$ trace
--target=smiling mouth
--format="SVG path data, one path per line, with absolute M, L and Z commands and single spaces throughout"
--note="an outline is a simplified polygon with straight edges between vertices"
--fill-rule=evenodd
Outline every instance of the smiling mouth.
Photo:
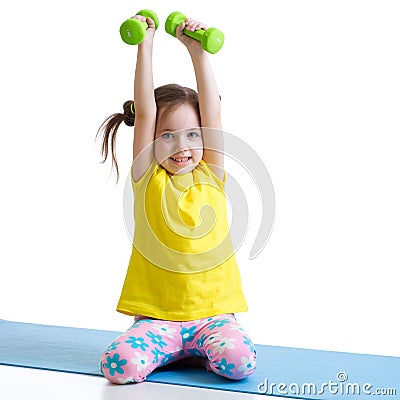
M 192 157 L 190 156 L 186 157 L 170 157 L 171 160 L 175 163 L 180 165 L 185 164 L 190 161 Z

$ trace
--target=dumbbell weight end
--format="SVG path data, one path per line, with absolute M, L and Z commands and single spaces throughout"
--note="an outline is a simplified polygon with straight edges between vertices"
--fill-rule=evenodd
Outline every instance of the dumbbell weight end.
M 146 35 L 146 31 L 148 27 L 147 23 L 134 18 L 130 18 L 123 22 L 120 28 L 120 34 L 123 41 L 128 44 L 132 45 L 136 45 L 141 43 L 145 39 Z M 155 24 L 155 28 L 157 29 L 159 25 L 159 21 L 157 15 L 153 11 L 149 10 L 141 10 L 136 14 L 145 17 L 149 17 L 153 20 Z
M 184 33 L 188 36 L 201 42 L 201 45 L 204 50 L 212 54 L 217 53 L 222 47 L 224 43 L 224 36 L 223 32 L 215 28 L 209 28 L 206 30 L 201 30 L 191 31 L 184 29 Z

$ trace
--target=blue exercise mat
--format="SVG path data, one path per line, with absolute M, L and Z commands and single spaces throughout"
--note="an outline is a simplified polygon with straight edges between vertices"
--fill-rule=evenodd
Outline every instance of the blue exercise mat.
M 368 355 L 263 345 L 257 344 L 256 348 L 257 352 L 257 368 L 255 373 L 242 381 L 232 381 L 200 368 L 169 365 L 155 370 L 146 381 L 265 395 L 272 395 L 305 399 L 364 399 L 373 396 L 388 399 L 400 399 L 400 358 L 396 357 Z M 102 353 L 121 332 L 43 325 L 0 320 L 0 364 L 7 365 L 92 375 L 101 375 L 99 361 Z

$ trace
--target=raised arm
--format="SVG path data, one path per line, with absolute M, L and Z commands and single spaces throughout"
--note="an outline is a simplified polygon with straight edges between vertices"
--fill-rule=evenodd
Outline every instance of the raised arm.
M 153 145 L 156 120 L 156 105 L 154 95 L 153 72 L 152 65 L 153 40 L 155 29 L 155 25 L 153 20 L 139 16 L 133 17 L 147 22 L 148 26 L 145 40 L 138 45 L 138 49 L 134 82 L 134 104 L 135 120 L 134 131 L 133 154 L 132 175 L 134 180 L 137 181 L 143 176 L 153 159 L 154 155 Z
M 203 158 L 217 176 L 222 180 L 224 177 L 224 148 L 221 118 L 221 112 L 220 99 L 215 78 L 207 54 L 202 48 L 198 41 L 191 38 L 183 33 L 184 29 L 190 30 L 207 29 L 205 25 L 191 19 L 187 19 L 183 24 L 178 27 L 176 33 L 177 37 L 188 49 L 194 69 L 197 85 L 197 89 L 199 97 L 200 113 L 202 129 L 204 151 Z

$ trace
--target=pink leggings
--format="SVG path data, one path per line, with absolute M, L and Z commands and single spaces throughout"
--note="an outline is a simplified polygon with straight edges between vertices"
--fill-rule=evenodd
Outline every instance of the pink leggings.
M 199 357 L 205 360 L 206 369 L 224 377 L 238 380 L 250 375 L 255 369 L 256 354 L 254 346 L 250 339 L 233 314 L 224 314 L 216 316 L 193 321 L 165 321 L 142 316 L 136 318 L 133 326 L 126 332 L 114 340 L 102 356 L 101 365 L 103 375 L 112 383 L 121 384 L 144 381 L 149 374 L 156 368 L 188 357 Z

